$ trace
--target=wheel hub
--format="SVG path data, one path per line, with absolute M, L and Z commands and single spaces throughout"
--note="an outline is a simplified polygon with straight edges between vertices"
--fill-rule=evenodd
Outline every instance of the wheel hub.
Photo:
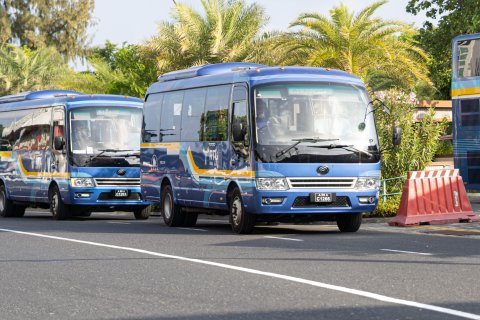
M 170 220 L 172 207 L 170 195 L 167 195 L 164 201 L 163 209 L 163 213 L 165 217 L 168 221 L 169 218 Z
M 0 194 L 0 211 L 4 211 L 5 207 L 5 194 L 6 193 L 2 192 Z
M 242 217 L 243 211 L 242 213 L 242 208 L 240 199 L 237 197 L 233 200 L 232 204 L 232 208 L 231 211 L 232 219 L 235 225 L 239 225 Z

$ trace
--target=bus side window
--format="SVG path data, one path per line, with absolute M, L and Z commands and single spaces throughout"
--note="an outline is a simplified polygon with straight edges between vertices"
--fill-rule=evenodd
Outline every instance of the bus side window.
M 181 141 L 187 141 L 196 142 L 201 140 L 202 136 L 202 130 L 201 121 L 204 110 L 207 91 L 205 88 L 200 88 L 198 89 L 187 90 L 183 101 L 182 116 L 182 120 Z
M 163 101 L 160 123 L 160 128 L 159 132 L 160 138 L 159 142 L 180 141 L 180 133 L 181 117 L 182 107 L 184 92 L 170 92 L 165 94 Z
M 15 142 L 14 138 L 15 112 L 0 112 L 0 151 L 12 151 L 14 142 Z
M 204 125 L 204 141 L 227 141 L 228 121 L 228 111 L 229 99 L 231 91 L 231 85 L 224 85 L 222 86 L 210 87 L 208 89 L 205 112 L 203 119 Z
M 143 111 L 142 134 L 142 142 L 144 143 L 157 142 L 161 141 L 159 132 L 160 126 L 160 118 L 161 110 L 163 99 L 164 94 L 152 94 L 147 97 L 147 100 L 144 105 Z

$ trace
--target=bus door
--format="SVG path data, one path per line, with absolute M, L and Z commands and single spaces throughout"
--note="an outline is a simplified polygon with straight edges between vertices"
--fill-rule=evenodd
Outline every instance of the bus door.
M 52 132 L 51 130 L 52 137 L 50 147 L 51 151 L 47 162 L 47 166 L 50 178 L 58 181 L 62 179 L 67 179 L 68 166 L 67 165 L 66 149 L 67 143 L 66 144 L 65 123 L 65 111 L 63 106 L 59 107 L 55 107 L 53 110 L 52 119 Z M 48 184 L 44 191 L 48 197 Z
M 16 119 L 15 134 L 16 142 L 14 148 L 16 150 L 19 163 L 19 175 L 15 182 L 14 193 L 17 199 L 29 201 L 35 201 L 44 200 L 45 194 L 43 190 L 48 183 L 47 166 L 47 155 L 49 151 L 50 137 L 51 108 L 40 108 L 29 110 L 21 111 L 22 114 Z
M 240 182 L 248 182 L 244 179 L 250 179 L 247 173 L 251 171 L 250 154 L 250 128 L 248 98 L 248 91 L 246 87 L 238 85 L 234 87 L 231 116 L 231 126 L 230 143 L 232 147 L 231 149 L 229 165 L 229 170 L 232 170 L 232 176 Z

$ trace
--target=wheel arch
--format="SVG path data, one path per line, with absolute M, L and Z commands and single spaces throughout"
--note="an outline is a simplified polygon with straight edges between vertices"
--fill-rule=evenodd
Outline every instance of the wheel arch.
M 227 206 L 229 206 L 231 201 L 232 194 L 234 189 L 237 188 L 239 189 L 240 193 L 242 193 L 242 190 L 239 184 L 235 181 L 231 181 L 228 186 L 227 191 L 227 196 L 226 198 L 227 202 Z

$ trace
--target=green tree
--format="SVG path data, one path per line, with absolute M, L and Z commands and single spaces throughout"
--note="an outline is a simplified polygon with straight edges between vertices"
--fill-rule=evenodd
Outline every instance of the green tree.
M 424 170 L 427 165 L 433 160 L 439 144 L 439 138 L 444 132 L 447 126 L 447 121 L 439 122 L 435 121 L 434 116 L 435 111 L 432 107 L 424 116 L 420 122 L 413 121 L 413 116 L 416 106 L 416 98 L 397 90 L 390 90 L 385 92 L 379 93 L 379 97 L 390 110 L 390 114 L 382 112 L 375 112 L 375 116 L 379 137 L 380 144 L 383 151 L 382 156 L 382 178 L 384 179 L 405 176 L 408 171 L 417 170 Z M 394 126 L 399 126 L 403 131 L 401 145 L 393 147 L 392 143 L 392 131 Z M 399 180 L 390 186 L 389 192 L 400 192 L 404 181 Z
M 0 4 L 0 45 L 7 42 L 12 44 L 29 47 L 31 49 L 35 49 L 43 47 L 55 47 L 65 58 L 69 59 L 78 56 L 84 56 L 86 46 L 88 41 L 87 34 L 88 27 L 92 25 L 92 15 L 94 7 L 94 0 L 2 0 Z
M 65 66 L 61 57 L 54 48 L 42 48 L 35 51 L 25 47 L 20 48 L 8 45 L 4 47 L 0 48 L 0 95 L 13 94 L 25 91 L 45 89 L 52 87 L 65 72 L 67 67 Z
M 479 32 L 480 28 L 480 6 L 478 1 L 452 0 L 410 0 L 407 7 L 407 11 L 413 14 L 424 12 L 428 18 L 433 19 L 439 18 L 437 26 L 434 26 L 431 21 L 426 21 L 420 31 L 418 38 L 421 45 L 432 58 L 428 65 L 433 83 L 437 89 L 437 91 L 434 97 L 438 99 L 450 99 L 452 47 L 452 41 L 455 36 L 459 35 Z
M 200 0 L 204 10 L 204 14 L 197 12 L 190 6 L 180 3 L 176 3 L 172 14 L 173 22 L 164 21 L 159 24 L 158 35 L 147 41 L 147 46 L 156 58 L 159 70 L 163 72 L 185 68 L 195 65 L 236 61 L 245 61 L 251 58 L 255 40 L 259 35 L 260 31 L 267 21 L 263 8 L 254 3 L 249 5 L 243 0 Z
M 93 49 L 93 56 L 87 60 L 93 69 L 93 71 L 75 73 L 71 72 L 64 80 L 61 85 L 63 88 L 81 91 L 87 93 L 105 93 L 126 95 L 143 97 L 150 84 L 157 80 L 157 70 L 155 60 L 144 53 L 140 47 L 135 45 L 123 45 L 119 47 L 113 43 L 107 42 L 105 47 Z
M 379 7 L 386 3 L 386 0 L 373 3 L 355 15 L 346 5 L 342 4 L 331 9 L 328 17 L 317 13 L 303 13 L 290 26 L 300 28 L 299 31 L 285 33 L 271 39 L 274 47 L 280 48 L 283 56 L 287 58 L 287 64 L 292 63 L 292 58 L 298 63 L 314 66 L 319 66 L 335 68 L 355 74 L 367 82 L 381 81 L 392 86 L 392 84 L 407 89 L 413 89 L 418 80 L 429 82 L 427 69 L 425 64 L 428 59 L 427 55 L 410 39 L 416 30 L 402 22 L 372 17 Z

